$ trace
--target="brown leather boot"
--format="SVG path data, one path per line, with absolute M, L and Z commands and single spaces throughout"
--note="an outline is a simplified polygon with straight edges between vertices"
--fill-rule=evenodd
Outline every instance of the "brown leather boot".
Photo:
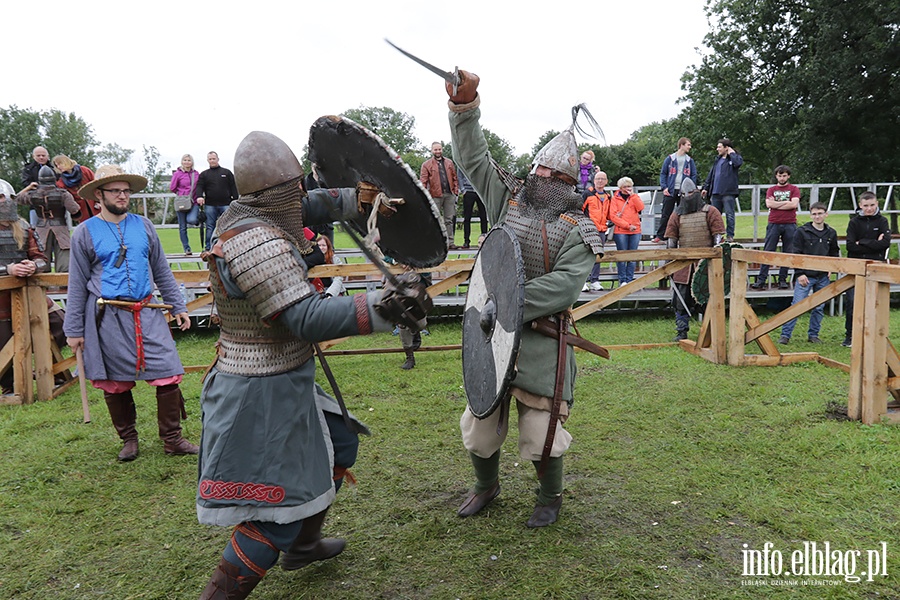
M 122 462 L 132 461 L 137 458 L 139 453 L 138 444 L 138 436 L 136 430 L 136 409 L 131 390 L 115 394 L 104 392 L 104 396 L 112 422 L 119 436 L 123 440 L 124 445 L 117 458 Z
M 328 559 L 338 555 L 342 552 L 346 544 L 345 540 L 337 538 L 322 538 L 321 530 L 328 508 L 321 512 L 304 519 L 299 534 L 290 547 L 283 555 L 281 561 L 282 570 L 296 570 L 314 562 Z
M 263 578 L 255 575 L 245 576 L 239 576 L 239 568 L 222 558 L 206 587 L 201 595 L 199 600 L 239 600 L 247 598 L 252 591 Z
M 406 361 L 402 364 L 400 368 L 404 370 L 409 370 L 414 368 L 416 363 L 415 364 L 414 350 L 406 350 Z
M 165 453 L 169 455 L 195 455 L 199 453 L 199 447 L 189 442 L 183 438 L 180 423 L 181 418 L 185 416 L 183 397 L 177 384 L 157 387 L 158 420 L 159 436 L 163 440 Z

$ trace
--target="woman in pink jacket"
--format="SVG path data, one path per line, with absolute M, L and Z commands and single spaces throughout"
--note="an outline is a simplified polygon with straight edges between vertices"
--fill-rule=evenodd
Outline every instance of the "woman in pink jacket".
M 185 255 L 191 255 L 192 251 L 188 240 L 187 229 L 188 224 L 195 226 L 199 225 L 200 208 L 197 202 L 197 182 L 200 173 L 194 169 L 194 160 L 190 154 L 184 154 L 181 160 L 181 166 L 173 172 L 170 184 L 170 190 L 179 196 L 190 196 L 192 201 L 190 211 L 175 211 L 179 226 L 179 234 Z M 200 249 L 204 249 L 203 229 L 200 228 Z
M 614 194 L 609 209 L 609 219 L 615 224 L 613 238 L 617 250 L 637 250 L 641 237 L 641 224 L 640 213 L 644 209 L 644 205 L 639 195 L 633 192 L 633 179 L 624 177 L 617 181 L 618 189 Z M 620 286 L 634 280 L 635 262 L 617 262 L 618 281 Z

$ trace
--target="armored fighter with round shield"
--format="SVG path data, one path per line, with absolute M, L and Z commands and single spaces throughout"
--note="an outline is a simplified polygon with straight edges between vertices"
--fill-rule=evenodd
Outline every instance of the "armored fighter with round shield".
M 575 119 L 582 106 L 573 109 L 573 126 L 551 140 L 534 158 L 532 170 L 519 190 L 510 190 L 507 179 L 493 167 L 485 137 L 481 127 L 477 76 L 461 70 L 458 88 L 448 82 L 449 116 L 455 158 L 486 205 L 490 224 L 502 223 L 516 237 L 524 266 L 524 307 L 518 356 L 508 389 L 500 389 L 493 398 L 499 405 L 479 412 L 472 385 L 465 386 L 470 402 L 461 418 L 462 440 L 470 455 L 476 475 L 475 488 L 457 511 L 464 518 L 479 512 L 500 493 L 499 474 L 500 449 L 508 429 L 510 394 L 517 400 L 520 457 L 533 462 L 540 478 L 540 490 L 528 527 L 544 527 L 556 521 L 562 502 L 563 476 L 563 456 L 573 438 L 562 428 L 572 403 L 575 366 L 574 353 L 567 343 L 567 311 L 575 301 L 598 255 L 602 255 L 602 242 L 595 226 L 580 210 L 582 202 L 574 187 L 579 175 L 579 155 L 574 137 Z M 494 232 L 485 241 L 483 263 L 493 262 L 488 252 Z M 467 346 L 464 339 L 464 364 L 467 371 L 474 361 L 466 361 Z M 538 331 L 556 332 L 556 339 Z M 496 302 L 504 302 L 503 294 L 496 294 Z M 497 346 L 486 350 L 497 354 Z M 484 314 L 478 322 L 484 327 Z
M 38 182 L 30 184 L 17 198 L 19 204 L 30 206 L 37 213 L 36 231 L 47 254 L 53 256 L 55 271 L 60 272 L 69 272 L 70 236 L 65 216 L 67 211 L 76 219 L 81 216 L 80 207 L 69 192 L 56 186 L 56 176 L 52 168 L 46 165 L 39 168 Z
M 307 266 L 322 261 L 321 251 L 304 236 L 303 225 L 353 216 L 374 198 L 366 188 L 318 189 L 306 194 L 301 185 L 304 173 L 295 155 L 283 141 L 270 133 L 252 132 L 239 145 L 233 163 L 240 196 L 220 218 L 209 255 L 210 281 L 221 321 L 217 360 L 205 380 L 201 396 L 203 419 L 197 510 L 200 523 L 236 527 L 219 563 L 200 599 L 245 599 L 283 553 L 282 568 L 290 570 L 338 555 L 344 548 L 344 540 L 321 537 L 322 525 L 347 468 L 354 464 L 358 443 L 356 426 L 316 384 L 312 342 L 340 337 L 389 330 L 398 322 L 412 328 L 430 306 L 424 286 L 415 274 L 398 279 L 399 286 L 376 292 L 326 299 L 318 294 L 307 279 Z
M 682 182 L 680 203 L 669 219 L 665 232 L 668 248 L 711 247 L 720 242 L 725 232 L 722 216 L 718 209 L 706 204 L 693 181 L 688 179 Z M 687 339 L 692 312 L 696 311 L 698 306 L 691 292 L 692 279 L 696 269 L 691 265 L 680 270 L 672 275 L 673 285 L 673 305 L 676 318 L 676 334 L 674 341 Z

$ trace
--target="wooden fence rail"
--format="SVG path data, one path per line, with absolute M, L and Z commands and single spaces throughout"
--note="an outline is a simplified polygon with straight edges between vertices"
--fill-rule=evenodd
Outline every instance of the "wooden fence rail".
M 851 259 L 808 256 L 733 248 L 731 252 L 731 295 L 727 300 L 724 291 L 725 272 L 721 248 L 613 250 L 597 262 L 637 261 L 659 265 L 640 277 L 573 309 L 575 320 L 586 317 L 665 279 L 683 267 L 701 259 L 709 259 L 710 294 L 697 340 L 681 340 L 679 347 L 716 364 L 774 366 L 802 361 L 816 361 L 849 373 L 848 416 L 868 424 L 881 421 L 900 422 L 900 414 L 887 410 L 888 394 L 900 397 L 900 356 L 888 338 L 890 286 L 900 284 L 900 267 Z M 67 274 L 39 274 L 24 280 L 12 277 L 0 277 L 0 290 L 10 290 L 12 297 L 13 338 L 0 351 L 0 373 L 12 367 L 15 373 L 13 394 L 0 397 L 0 404 L 30 404 L 36 399 L 30 375 L 34 373 L 37 400 L 51 400 L 75 382 L 68 373 L 75 363 L 74 357 L 65 359 L 50 338 L 47 308 L 44 298 L 47 290 L 61 290 L 67 287 Z M 812 352 L 781 353 L 768 334 L 776 328 L 820 304 L 849 291 L 855 294 L 853 339 L 850 366 Z M 762 322 L 747 301 L 748 268 L 752 263 L 818 270 L 842 274 L 831 285 Z M 434 297 L 467 283 L 475 259 L 451 259 L 438 266 L 419 271 L 433 273 L 436 283 L 428 289 Z M 172 272 L 177 281 L 206 290 L 187 305 L 191 312 L 212 303 L 207 270 L 177 270 Z M 317 266 L 309 272 L 311 277 L 376 277 L 381 273 L 370 263 Z M 54 387 L 54 374 L 64 373 L 67 383 Z M 756 343 L 762 354 L 749 354 L 745 346 Z M 206 368 L 202 365 L 185 368 L 190 371 Z M 642 344 L 638 347 L 651 347 L 659 344 Z M 459 349 L 456 345 L 441 349 Z

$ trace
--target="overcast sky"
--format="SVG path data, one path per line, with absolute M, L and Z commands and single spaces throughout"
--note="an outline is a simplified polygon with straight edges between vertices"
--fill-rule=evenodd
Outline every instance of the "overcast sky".
M 585 101 L 605 132 L 607 144 L 621 143 L 640 126 L 676 116 L 680 109 L 680 78 L 688 66 L 699 63 L 703 36 L 707 29 L 703 0 L 664 0 L 519 2 L 458 0 L 454 2 L 325 1 L 117 2 L 82 0 L 62 10 L 49 3 L 40 11 L 30 2 L 11 2 L 4 5 L 4 70 L 10 79 L 0 88 L 0 106 L 71 111 L 91 125 L 100 144 L 115 143 L 140 153 L 141 145 L 156 146 L 174 168 L 184 153 L 192 153 L 202 171 L 207 151 L 216 149 L 224 166 L 231 168 L 236 147 L 248 132 L 258 129 L 278 134 L 300 155 L 314 119 L 361 106 L 387 106 L 415 117 L 415 134 L 424 143 L 450 139 L 443 81 L 386 45 L 384 38 L 448 71 L 458 66 L 481 76 L 482 124 L 511 143 L 518 153 L 528 152 L 544 131 L 568 127 L 571 106 Z

